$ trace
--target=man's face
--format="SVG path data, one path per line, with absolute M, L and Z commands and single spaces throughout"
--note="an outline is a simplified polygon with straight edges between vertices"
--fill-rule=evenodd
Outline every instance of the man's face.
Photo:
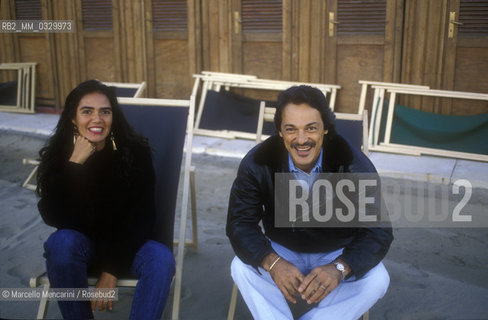
M 317 160 L 320 154 L 324 136 L 327 132 L 324 128 L 324 124 L 318 110 L 305 103 L 297 104 L 290 103 L 284 107 L 279 135 L 283 138 L 286 149 L 289 152 L 296 167 L 307 173 L 311 171 Z

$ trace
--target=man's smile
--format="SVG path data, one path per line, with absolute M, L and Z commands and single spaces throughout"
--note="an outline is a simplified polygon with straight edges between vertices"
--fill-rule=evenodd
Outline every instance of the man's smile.
M 306 157 L 311 154 L 310 153 L 313 147 L 314 149 L 315 145 L 313 142 L 307 142 L 307 143 L 300 145 L 296 143 L 294 143 L 292 144 L 292 148 L 295 149 L 299 157 Z

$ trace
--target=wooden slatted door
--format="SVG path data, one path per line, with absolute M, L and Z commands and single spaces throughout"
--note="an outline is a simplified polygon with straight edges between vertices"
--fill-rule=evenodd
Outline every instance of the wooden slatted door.
M 426 85 L 434 89 L 452 90 L 484 93 L 488 92 L 488 25 L 488 0 L 427 0 L 425 1 L 406 1 L 405 6 L 405 17 L 402 58 L 401 82 Z M 415 109 L 442 114 L 469 115 L 488 112 L 488 106 L 486 102 L 471 101 L 460 99 L 444 99 L 428 97 L 407 96 L 399 98 L 400 103 Z
M 449 4 L 446 20 L 446 65 L 444 69 L 444 88 L 448 90 L 488 93 L 488 1 L 484 0 L 451 0 Z M 443 113 L 461 115 L 470 115 L 488 112 L 488 102 L 479 102 L 455 99 L 446 110 L 446 107 Z
M 55 61 L 52 57 L 54 52 L 54 48 L 50 43 L 50 39 L 53 39 L 53 35 L 46 33 L 2 33 L 0 36 L 0 62 L 36 62 L 37 75 L 44 74 L 43 78 L 37 76 L 36 81 L 36 99 L 37 105 L 52 105 L 56 103 L 56 93 L 55 82 L 56 74 L 52 72 Z M 50 19 L 47 8 L 47 4 L 45 0 L 15 0 L 11 1 L 1 1 L 0 8 L 2 19 L 11 20 L 33 20 Z M 14 80 L 10 78 L 5 78 L 0 81 Z M 5 72 L 1 74 L 7 74 L 10 72 Z
M 186 98 L 190 95 L 191 81 L 191 73 L 195 72 L 194 57 L 192 60 L 190 54 L 195 54 L 194 50 L 191 45 L 191 36 L 195 31 L 194 24 L 195 19 L 193 10 L 195 1 L 191 0 L 145 0 L 146 13 L 146 28 L 147 74 L 150 86 L 148 88 L 149 95 L 161 98 Z
M 233 0 L 230 10 L 230 15 L 232 22 L 230 29 L 231 49 L 230 64 L 228 70 L 236 73 L 253 74 L 261 78 L 276 79 L 282 79 L 282 53 L 283 17 L 283 0 Z
M 81 18 L 82 24 L 82 33 L 80 29 L 79 47 L 80 61 L 83 67 L 81 81 L 88 79 L 98 79 L 102 81 L 112 82 L 121 78 L 115 73 L 120 72 L 120 65 L 116 63 L 116 40 L 114 36 L 114 19 L 112 0 L 82 0 L 77 4 L 82 6 L 77 18 Z
M 401 43 L 403 15 L 403 0 L 364 0 L 360 1 L 346 0 L 329 0 L 327 4 L 324 30 L 325 44 L 325 55 L 323 61 L 322 69 L 325 76 L 324 82 L 339 84 L 343 87 L 339 92 L 335 110 L 342 112 L 357 113 L 360 93 L 360 87 L 357 80 L 390 81 L 399 81 L 400 73 Z

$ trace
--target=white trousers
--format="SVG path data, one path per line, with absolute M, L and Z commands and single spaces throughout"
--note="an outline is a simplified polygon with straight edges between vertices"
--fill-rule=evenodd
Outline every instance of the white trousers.
M 353 276 L 344 281 L 325 298 L 312 309 L 299 319 L 306 320 L 311 319 L 356 320 L 376 303 L 385 294 L 389 284 L 389 276 L 383 264 L 381 262 L 358 280 Z M 294 319 L 284 296 L 274 282 L 268 272 L 259 267 L 260 274 L 252 267 L 242 262 L 239 258 L 235 257 L 231 265 L 231 274 L 255 320 Z M 315 267 L 330 263 L 342 253 L 342 249 L 328 253 L 296 253 L 272 241 L 272 246 L 276 253 L 294 265 L 306 276 Z

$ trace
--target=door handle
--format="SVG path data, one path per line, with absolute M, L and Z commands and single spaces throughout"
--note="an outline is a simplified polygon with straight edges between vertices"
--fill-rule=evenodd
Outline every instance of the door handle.
M 333 12 L 329 12 L 329 36 L 334 36 L 335 30 L 335 25 L 339 24 L 339 21 L 336 21 L 335 18 L 335 13 Z
M 463 23 L 456 21 L 456 13 L 454 12 L 450 12 L 449 26 L 448 33 L 448 38 L 453 38 L 454 36 L 454 26 L 459 26 L 463 25 Z
M 239 11 L 234 11 L 234 32 L 235 34 L 239 34 L 241 21 L 240 16 L 240 15 Z

